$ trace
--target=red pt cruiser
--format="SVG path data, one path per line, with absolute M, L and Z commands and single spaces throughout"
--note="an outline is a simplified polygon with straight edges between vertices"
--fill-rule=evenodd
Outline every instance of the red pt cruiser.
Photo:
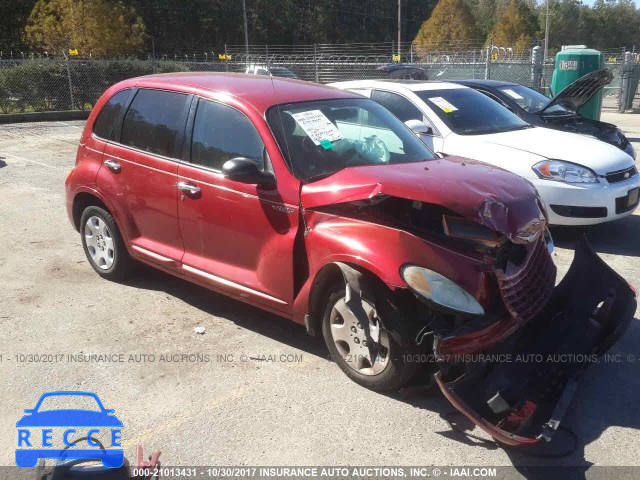
M 549 254 L 545 214 L 533 185 L 511 173 L 467 159 L 436 156 L 383 106 L 354 94 L 301 81 L 229 74 L 183 73 L 131 79 L 111 87 L 96 104 L 81 138 L 76 163 L 66 182 L 67 208 L 93 269 L 107 279 L 120 279 L 139 261 L 303 324 L 310 334 L 322 334 L 336 363 L 355 382 L 378 391 L 397 389 L 411 381 L 418 369 L 433 368 L 438 385 L 454 406 L 497 439 L 508 444 L 530 444 L 551 436 L 569 402 L 579 372 L 612 344 L 626 329 L 636 309 L 635 291 L 583 243 L 577 247 L 575 259 L 566 277 L 555 287 L 556 269 Z

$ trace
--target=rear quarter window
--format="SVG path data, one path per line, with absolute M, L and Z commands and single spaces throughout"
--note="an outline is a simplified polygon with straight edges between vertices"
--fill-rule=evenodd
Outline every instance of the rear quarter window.
M 148 152 L 168 157 L 179 158 L 181 145 L 191 98 L 190 94 L 157 90 L 140 89 L 133 100 L 124 118 L 123 123 L 120 143 Z
M 93 133 L 100 138 L 108 140 L 113 140 L 115 137 L 115 125 L 122 114 L 132 92 L 131 88 L 120 91 L 111 97 L 111 99 L 103 106 L 94 123 L 93 129 Z

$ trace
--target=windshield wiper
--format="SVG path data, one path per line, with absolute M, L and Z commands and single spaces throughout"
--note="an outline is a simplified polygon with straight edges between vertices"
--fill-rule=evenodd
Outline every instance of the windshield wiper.
M 517 126 L 501 130 L 500 130 L 495 133 L 504 132 L 514 131 L 532 128 L 535 126 L 529 124 L 525 124 L 523 125 Z

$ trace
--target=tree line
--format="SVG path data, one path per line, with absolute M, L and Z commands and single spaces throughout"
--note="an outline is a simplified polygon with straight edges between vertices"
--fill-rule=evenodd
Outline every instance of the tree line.
M 541 44 L 544 37 L 547 14 L 547 2 L 536 3 L 532 0 L 440 0 L 415 37 L 415 43 L 426 50 L 441 50 L 452 43 L 459 43 L 479 41 L 487 45 L 512 48 L 518 54 L 530 48 L 535 44 Z M 549 45 L 551 54 L 563 45 L 584 44 L 597 49 L 624 47 L 630 50 L 640 46 L 640 11 L 632 0 L 597 0 L 591 7 L 578 0 L 548 0 L 549 24 Z
M 0 47 L 18 47 L 55 51 L 73 48 L 99 57 L 149 51 L 152 43 L 158 52 L 194 51 L 205 46 L 239 45 L 244 42 L 241 0 L 1 0 L 0 5 Z M 452 45 L 489 44 L 513 48 L 516 52 L 527 49 L 544 37 L 547 3 L 527 0 L 402 0 L 402 38 L 404 42 L 414 41 L 420 48 L 438 50 Z M 397 0 L 246 0 L 250 44 L 293 45 L 320 43 L 388 42 L 397 39 Z M 566 44 L 586 44 L 599 49 L 640 46 L 640 11 L 632 0 L 597 0 L 591 7 L 578 0 L 549 0 L 550 48 L 555 50 Z

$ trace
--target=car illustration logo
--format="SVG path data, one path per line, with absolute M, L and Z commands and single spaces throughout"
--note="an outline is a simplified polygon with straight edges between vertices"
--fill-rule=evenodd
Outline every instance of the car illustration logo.
M 630 173 L 629 172 L 625 172 L 624 177 L 626 179 L 630 177 Z
M 79 391 L 56 391 L 43 394 L 33 409 L 25 409 L 25 415 L 15 424 L 18 428 L 18 447 L 15 453 L 16 465 L 23 468 L 35 467 L 39 459 L 56 459 L 60 460 L 87 459 L 101 460 L 105 468 L 118 468 L 124 464 L 124 452 L 120 444 L 123 424 L 114 414 L 114 410 L 106 409 L 95 393 Z M 67 397 L 74 401 L 91 402 L 92 409 L 45 409 L 42 402 L 53 400 L 57 397 Z M 86 442 L 89 448 L 77 448 L 78 437 L 83 435 L 78 430 L 86 430 Z M 108 448 L 95 438 L 99 435 L 109 439 Z

